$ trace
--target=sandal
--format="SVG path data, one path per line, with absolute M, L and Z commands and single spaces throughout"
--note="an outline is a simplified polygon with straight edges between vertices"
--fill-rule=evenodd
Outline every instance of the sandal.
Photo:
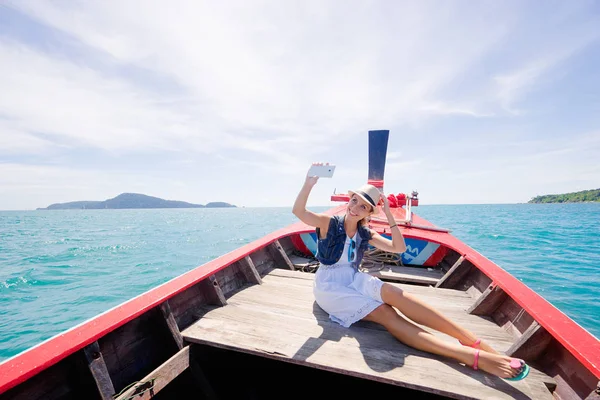
M 461 345 L 470 347 L 478 349 L 480 348 L 481 339 L 477 339 L 472 345 L 468 345 L 459 340 L 459 342 Z
M 523 379 L 529 374 L 530 368 L 525 362 L 524 360 L 518 359 L 512 359 L 510 363 L 511 368 L 515 369 L 520 370 L 519 374 L 512 378 L 504 378 L 505 380 L 514 381 L 522 380 Z
M 474 363 L 473 363 L 472 367 L 474 370 L 478 370 L 478 363 L 480 350 L 478 348 L 475 353 Z
M 512 359 L 510 363 L 510 367 L 514 369 L 520 370 L 519 374 L 512 378 L 502 378 L 509 381 L 516 381 L 521 380 L 528 376 L 530 368 L 523 360 L 517 359 Z M 480 350 L 478 348 L 475 352 L 474 362 L 472 366 L 473 370 L 478 370 L 478 363 Z M 478 343 L 474 344 L 477 345 Z

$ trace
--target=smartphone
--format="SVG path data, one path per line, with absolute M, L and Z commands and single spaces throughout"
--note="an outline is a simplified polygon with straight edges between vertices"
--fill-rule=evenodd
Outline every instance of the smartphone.
M 330 178 L 334 175 L 335 165 L 312 165 L 308 172 L 308 176 L 316 176 L 326 178 Z

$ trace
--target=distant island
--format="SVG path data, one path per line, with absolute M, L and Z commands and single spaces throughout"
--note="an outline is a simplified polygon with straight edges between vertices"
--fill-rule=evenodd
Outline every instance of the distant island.
M 188 203 L 183 201 L 165 200 L 160 198 L 134 193 L 123 193 L 111 199 L 103 201 L 79 201 L 64 203 L 59 203 L 53 204 L 45 208 L 37 208 L 37 210 L 55 210 L 78 209 L 137 209 L 160 208 L 212 208 L 235 207 L 237 206 L 222 202 L 211 202 L 204 205 Z
M 563 194 L 549 195 L 538 196 L 531 199 L 528 203 L 568 203 L 591 202 L 600 202 L 600 189 L 595 189 Z

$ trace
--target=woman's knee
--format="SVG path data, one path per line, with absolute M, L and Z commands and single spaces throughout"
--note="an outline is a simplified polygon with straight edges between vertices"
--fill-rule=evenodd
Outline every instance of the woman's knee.
M 387 304 L 383 304 L 379 306 L 365 317 L 364 320 L 375 322 L 385 326 L 387 322 L 396 317 L 398 317 L 398 315 L 394 309 L 394 308 Z
M 401 288 L 395 286 L 388 283 L 384 283 L 381 288 L 381 296 L 383 300 L 383 301 L 387 303 L 392 297 L 393 296 L 397 297 L 401 297 L 405 294 Z

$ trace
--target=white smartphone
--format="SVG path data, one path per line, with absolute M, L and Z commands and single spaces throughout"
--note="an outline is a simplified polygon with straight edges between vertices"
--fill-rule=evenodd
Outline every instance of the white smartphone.
M 312 165 L 308 172 L 308 176 L 316 176 L 326 178 L 330 178 L 333 176 L 335 169 L 335 165 Z

